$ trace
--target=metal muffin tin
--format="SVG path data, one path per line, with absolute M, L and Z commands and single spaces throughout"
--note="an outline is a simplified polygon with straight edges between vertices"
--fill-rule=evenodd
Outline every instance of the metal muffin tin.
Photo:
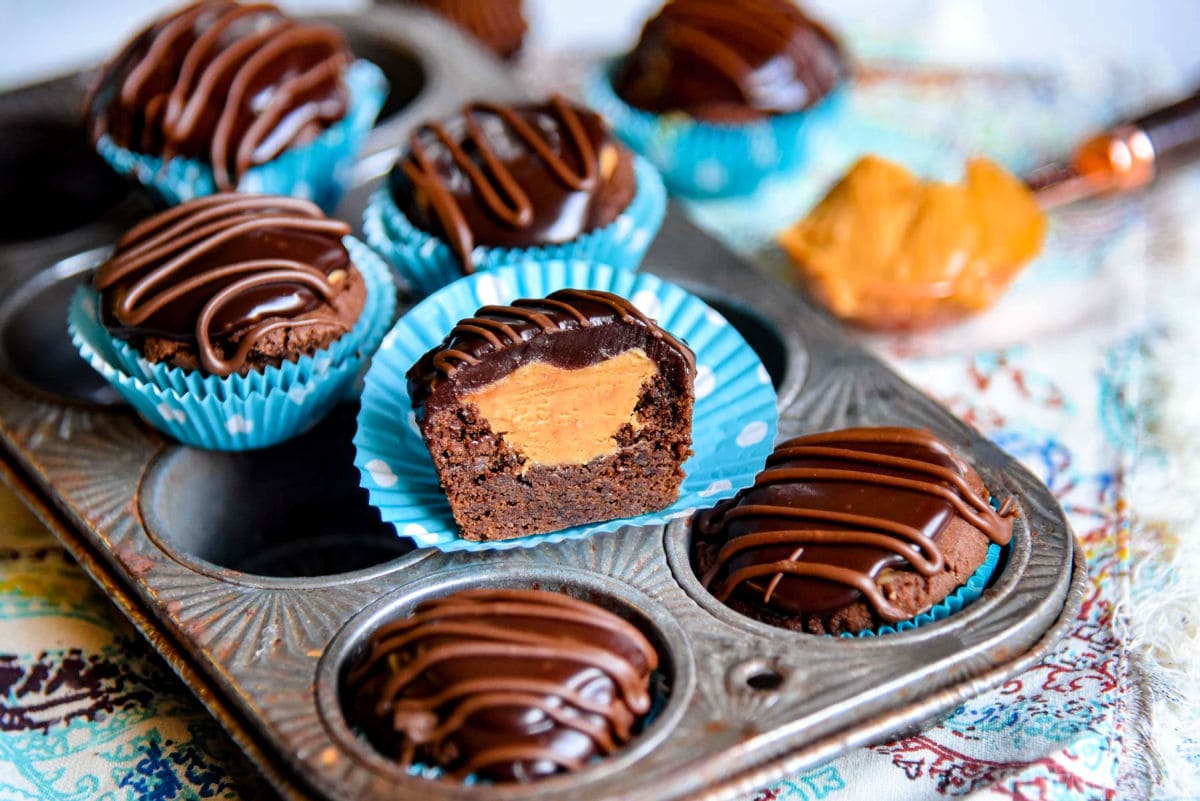
M 130 212 L 122 206 L 66 235 L 0 248 L 0 435 L 5 449 L 4 479 L 15 487 L 207 706 L 284 797 L 344 799 L 504 799 L 729 798 L 790 771 L 813 766 L 858 746 L 917 728 L 1041 659 L 1065 632 L 1081 605 L 1086 573 L 1065 516 L 1049 491 L 1023 467 L 850 341 L 838 325 L 796 293 L 737 259 L 672 208 L 644 268 L 685 286 L 724 312 L 760 354 L 779 390 L 780 436 L 858 424 L 898 424 L 928 427 L 972 462 L 992 491 L 1019 498 L 1021 512 L 1003 569 L 981 599 L 958 615 L 918 630 L 864 641 L 824 638 L 775 629 L 741 616 L 708 596 L 691 571 L 687 523 L 619 530 L 580 541 L 480 554 L 410 550 L 367 505 L 352 464 L 353 408 L 345 408 L 300 439 L 266 451 L 236 455 L 194 451 L 169 442 L 119 405 L 75 353 L 65 333 L 65 309 L 71 290 L 98 261 Z M 357 737 L 343 714 L 343 671 L 374 627 L 429 597 L 476 585 L 559 589 L 602 604 L 638 624 L 659 648 L 668 688 L 664 706 L 651 725 L 621 752 L 571 775 L 528 786 L 473 787 L 410 776 Z M 438 20 L 420 12 L 379 8 L 363 16 L 336 19 L 377 62 L 392 58 L 392 80 L 410 88 L 410 102 L 377 127 L 340 215 L 354 221 L 391 162 L 404 132 L 422 119 L 447 113 L 469 96 L 516 97 L 521 94 L 496 63 Z M 78 79 L 40 86 L 50 109 L 78 90 Z

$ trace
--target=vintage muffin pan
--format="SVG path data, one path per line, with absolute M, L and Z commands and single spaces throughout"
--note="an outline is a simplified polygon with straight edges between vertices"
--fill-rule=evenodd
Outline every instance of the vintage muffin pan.
M 1021 466 L 848 340 L 838 326 L 804 300 L 730 255 L 672 208 L 643 268 L 686 287 L 722 310 L 759 354 L 779 391 L 780 436 L 863 423 L 927 427 L 969 459 L 994 493 L 1018 497 L 1022 513 L 999 576 L 979 601 L 948 619 L 917 630 L 863 641 L 823 638 L 773 629 L 730 610 L 703 590 L 690 567 L 687 524 L 630 528 L 571 542 L 475 555 L 410 549 L 368 506 L 353 466 L 353 407 L 343 408 L 304 437 L 266 451 L 232 454 L 194 451 L 168 442 L 116 401 L 69 344 L 63 319 L 72 288 L 96 265 L 121 226 L 144 210 L 141 197 L 118 189 L 96 201 L 68 231 L 0 243 L 0 433 L 5 449 L 4 474 L 198 695 L 285 798 L 433 798 L 723 798 L 929 721 L 1040 659 L 1065 632 L 1081 604 L 1085 575 L 1068 523 L 1051 493 Z M 635 623 L 661 653 L 662 706 L 647 727 L 622 752 L 577 772 L 528 786 L 473 787 L 408 774 L 357 736 L 346 716 L 345 671 L 373 628 L 422 601 L 468 587 L 539 587 L 594 601 Z M 421 119 L 446 113 L 469 95 L 520 96 L 493 62 L 428 14 L 387 8 L 341 19 L 354 47 L 385 69 L 397 98 L 386 110 L 339 215 L 354 221 L 391 163 L 404 131 Z M 67 79 L 0 99 L 0 126 L 38 116 L 48 125 L 66 124 L 81 82 Z

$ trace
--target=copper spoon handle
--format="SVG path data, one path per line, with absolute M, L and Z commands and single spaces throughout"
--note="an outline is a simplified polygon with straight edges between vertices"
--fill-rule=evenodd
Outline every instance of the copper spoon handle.
M 1200 157 L 1200 90 L 1175 103 L 1155 110 L 1128 122 L 1118 124 L 1087 140 L 1076 149 L 1070 163 L 1047 165 L 1031 173 L 1025 180 L 1044 207 L 1051 207 L 1105 193 L 1126 191 L 1147 185 L 1163 171 Z
M 1191 95 L 1173 104 L 1150 112 L 1134 120 L 1131 124 L 1144 132 L 1149 139 L 1154 151 L 1154 161 L 1159 170 L 1187 162 L 1200 157 L 1200 89 Z

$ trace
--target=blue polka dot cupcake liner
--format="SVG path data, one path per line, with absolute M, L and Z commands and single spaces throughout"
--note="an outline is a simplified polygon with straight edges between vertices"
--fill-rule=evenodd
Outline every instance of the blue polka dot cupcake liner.
M 504 248 L 477 246 L 472 253 L 476 272 L 488 271 L 505 264 L 579 260 L 585 260 L 631 270 L 638 269 L 666 214 L 667 194 L 660 175 L 646 160 L 634 155 L 636 192 L 628 207 L 610 224 L 562 244 L 525 248 Z M 418 297 L 424 297 L 461 278 L 464 274 L 458 257 L 450 246 L 438 237 L 415 226 L 396 205 L 389 190 L 385 187 L 374 194 L 364 214 L 363 229 L 368 243 L 387 258 Z
M 88 351 L 88 346 L 77 341 L 77 346 L 91 365 L 110 382 L 122 397 L 149 425 L 185 445 L 205 450 L 224 451 L 243 451 L 263 448 L 278 444 L 304 433 L 324 418 L 343 397 L 344 389 L 357 375 L 360 365 L 350 360 L 314 373 L 307 382 L 294 385 L 289 389 L 274 388 L 245 396 L 220 399 L 213 397 L 202 398 L 166 391 L 143 383 L 117 370 L 108 362 Z
M 387 266 L 363 244 L 347 237 L 346 244 L 367 285 L 367 302 L 356 326 L 332 347 L 279 367 L 224 378 L 142 362 L 138 370 L 127 370 L 129 355 L 118 351 L 131 347 L 111 335 L 99 320 L 98 296 L 90 286 L 81 287 L 73 297 L 68 316 L 68 331 L 81 356 L 153 427 L 184 444 L 208 450 L 239 451 L 268 447 L 299 435 L 320 421 L 337 403 L 353 393 L 355 381 L 388 330 L 395 312 L 395 290 Z
M 321 351 L 244 375 L 216 376 L 196 370 L 187 370 L 149 361 L 132 345 L 109 334 L 99 320 L 98 296 L 90 287 L 82 288 L 72 307 L 72 322 L 91 339 L 106 338 L 106 352 L 116 368 L 141 382 L 165 391 L 202 397 L 242 397 L 276 388 L 287 389 L 307 381 L 311 375 L 352 358 L 361 362 L 377 349 L 395 314 L 396 294 L 391 272 L 379 256 L 363 243 L 351 237 L 344 237 L 343 242 L 364 281 L 366 296 L 363 310 L 351 330 Z
M 697 297 L 655 276 L 583 261 L 551 261 L 510 265 L 470 276 L 436 292 L 405 315 L 387 335 L 366 376 L 354 445 L 361 483 L 384 520 L 420 547 L 435 547 L 445 551 L 477 551 L 526 547 L 580 538 L 626 526 L 663 524 L 730 496 L 753 481 L 773 447 L 777 424 L 776 396 L 768 374 L 758 356 L 729 322 Z M 424 353 L 438 345 L 455 324 L 485 305 L 507 304 L 521 297 L 543 297 L 563 287 L 603 290 L 625 297 L 671 334 L 687 342 L 696 355 L 692 456 L 683 466 L 686 475 L 677 501 L 663 510 L 634 517 L 588 524 L 552 532 L 493 542 L 474 542 L 461 538 L 417 423 L 407 388 L 406 372 Z
M 386 98 L 388 85 L 381 70 L 369 61 L 357 60 L 347 70 L 350 103 L 346 115 L 308 144 L 287 149 L 270 162 L 249 169 L 239 180 L 236 191 L 289 196 L 311 200 L 328 212 L 335 207 L 349 181 L 355 160 Z M 136 153 L 118 145 L 105 134 L 96 144 L 97 151 L 117 173 L 133 178 L 172 205 L 216 193 L 217 189 L 211 165 L 201 160 L 178 157 L 170 159 Z
M 616 62 L 610 62 L 592 74 L 586 85 L 586 100 L 606 118 L 617 136 L 631 148 L 649 160 L 662 174 L 668 190 L 673 194 L 693 198 L 735 197 L 752 193 L 769 177 L 798 170 L 807 162 L 809 133 L 815 126 L 829 125 L 841 114 L 847 92 L 845 85 L 836 88 L 810 108 L 800 112 L 778 115 L 759 121 L 736 124 L 718 124 L 696 120 L 682 113 L 656 114 L 640 110 L 625 103 L 614 90 L 611 77 Z

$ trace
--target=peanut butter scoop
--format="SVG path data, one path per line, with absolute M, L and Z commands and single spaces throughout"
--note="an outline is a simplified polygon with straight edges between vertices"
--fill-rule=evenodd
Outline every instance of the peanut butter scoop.
M 970 159 L 963 184 L 924 182 L 899 165 L 871 155 L 860 159 L 803 220 L 779 235 L 779 242 L 816 298 L 840 318 L 871 328 L 907 329 L 931 326 L 984 310 L 994 303 L 1023 266 L 1039 253 L 1045 234 L 1046 220 L 1032 193 L 1022 182 L 988 159 Z
M 534 362 L 522 366 L 495 382 L 466 396 L 465 400 L 475 405 L 493 430 L 532 464 L 549 465 L 586 464 L 597 458 L 614 454 L 618 449 L 617 435 L 626 424 L 637 427 L 636 406 L 646 381 L 657 375 L 657 367 L 639 347 L 593 365 L 577 369 L 565 369 L 543 362 Z

